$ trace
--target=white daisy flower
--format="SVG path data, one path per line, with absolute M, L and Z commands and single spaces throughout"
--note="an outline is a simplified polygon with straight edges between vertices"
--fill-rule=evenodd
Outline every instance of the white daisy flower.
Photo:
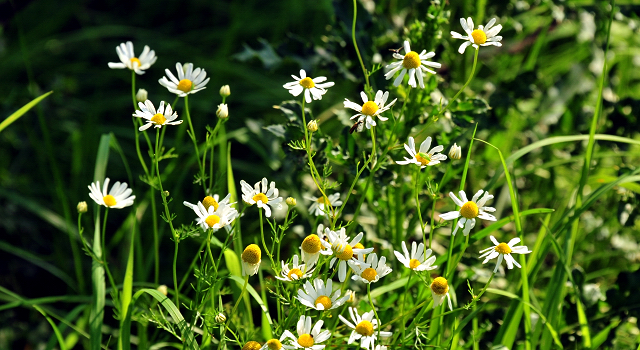
M 345 228 L 344 227 L 337 231 L 332 231 L 328 228 L 325 229 L 325 234 L 328 238 L 330 242 L 322 241 L 321 242 L 327 249 L 331 249 L 335 255 L 330 262 L 330 267 L 333 267 L 334 263 L 339 259 L 338 274 L 340 282 L 344 282 L 346 278 L 347 266 L 347 261 L 351 260 L 355 263 L 361 263 L 365 267 L 370 267 L 370 265 L 366 263 L 358 262 L 353 254 L 367 254 L 372 252 L 374 248 L 368 248 L 364 249 L 360 248 L 355 248 L 355 245 L 359 243 L 363 236 L 363 232 L 361 232 L 349 242 L 349 237 L 347 237 Z
M 100 187 L 100 182 L 97 181 L 89 186 L 90 191 L 89 195 L 98 205 L 102 205 L 109 208 L 120 209 L 132 205 L 136 196 L 131 196 L 132 189 L 128 187 L 127 183 L 120 183 L 119 181 L 115 183 L 108 193 L 107 190 L 110 179 L 106 177 L 101 192 Z
M 313 202 L 309 208 L 309 213 L 316 216 L 321 216 L 328 215 L 330 210 L 328 206 L 325 206 L 325 197 L 321 196 L 317 198 L 305 196 L 304 198 Z M 335 208 L 340 206 L 344 203 L 340 199 L 340 193 L 335 193 L 328 196 L 329 205 Z
M 436 277 L 431 284 L 430 288 L 432 292 L 433 300 L 433 308 L 435 308 L 442 304 L 445 298 L 448 298 L 448 305 L 450 310 L 453 311 L 451 298 L 449 294 L 449 288 L 448 283 L 446 279 L 442 277 Z
M 221 200 L 218 194 L 213 194 L 213 196 L 206 196 L 200 203 L 208 210 L 210 206 L 213 206 L 215 211 L 218 209 L 219 205 L 223 204 L 230 205 L 235 203 L 230 203 L 230 198 L 231 194 L 227 194 L 225 198 Z M 194 211 L 199 206 L 185 201 L 183 204 L 188 207 L 192 208 Z
M 302 243 L 300 248 L 302 252 L 301 255 L 302 259 L 308 266 L 312 266 L 316 264 L 318 260 L 320 254 L 327 255 L 333 255 L 333 250 L 324 248 L 322 243 L 322 239 L 316 234 L 311 234 L 304 239 Z M 321 234 L 321 225 L 323 229 L 322 223 L 318 228 L 318 233 Z
M 418 244 L 414 241 L 411 246 L 411 255 L 409 252 L 404 241 L 402 243 L 402 248 L 404 255 L 398 251 L 394 251 L 396 258 L 406 267 L 415 271 L 425 271 L 437 269 L 437 264 L 435 267 L 433 264 L 436 260 L 435 255 L 431 256 L 433 250 L 427 249 L 425 254 L 425 252 L 423 243 Z
M 260 266 L 261 260 L 261 251 L 258 245 L 254 244 L 251 244 L 246 247 L 241 256 L 242 264 L 242 276 L 249 275 L 255 275 L 258 271 Z
M 479 46 L 487 46 L 492 45 L 500 47 L 501 45 L 500 40 L 502 40 L 502 36 L 496 36 L 502 28 L 502 25 L 493 26 L 496 22 L 495 18 L 491 19 L 484 28 L 481 24 L 477 29 L 474 30 L 474 24 L 472 19 L 469 16 L 467 19 L 461 18 L 460 21 L 463 29 L 467 35 L 465 36 L 451 30 L 451 34 L 454 39 L 459 39 L 466 40 L 459 48 L 458 53 L 463 54 L 467 46 L 471 45 L 478 50 Z
M 299 265 L 299 259 L 298 255 L 293 255 L 292 268 L 289 268 L 289 264 L 285 263 L 285 261 L 281 261 L 282 265 L 282 269 L 281 273 L 282 277 L 276 276 L 276 278 L 280 280 L 289 282 L 307 278 L 310 277 L 314 269 L 310 268 L 307 272 L 307 265 L 303 263 Z
M 310 103 L 314 100 L 321 100 L 322 96 L 327 92 L 326 88 L 334 86 L 334 82 L 330 82 L 322 83 L 328 79 L 323 76 L 312 78 L 306 76 L 305 70 L 300 69 L 300 77 L 293 75 L 292 76 L 295 80 L 294 82 L 290 82 L 283 85 L 284 88 L 288 89 L 293 96 L 297 96 L 304 91 L 305 93 L 305 99 L 306 103 Z
M 369 101 L 365 92 L 361 92 L 361 97 L 364 104 L 361 106 L 356 103 L 352 102 L 345 98 L 344 107 L 352 109 L 360 113 L 351 117 L 350 119 L 358 118 L 359 122 L 365 121 L 367 129 L 369 129 L 373 126 L 377 126 L 374 117 L 377 117 L 382 121 L 388 120 L 388 118 L 381 116 L 382 113 L 390 109 L 397 99 L 395 99 L 385 106 L 385 104 L 389 96 L 389 91 L 383 93 L 383 90 L 378 90 L 373 101 Z
M 427 53 L 424 49 L 419 55 L 416 51 L 411 51 L 410 46 L 408 41 L 404 41 L 404 48 L 405 54 L 404 56 L 398 53 L 394 53 L 393 57 L 403 61 L 391 63 L 385 67 L 390 70 L 384 75 L 387 80 L 391 79 L 399 70 L 402 70 L 400 74 L 394 81 L 394 86 L 399 86 L 402 81 L 405 74 L 409 71 L 409 80 L 408 85 L 416 89 L 416 82 L 415 77 L 417 74 L 418 81 L 420 88 L 424 88 L 424 72 L 428 72 L 432 74 L 436 74 L 436 72 L 426 67 L 440 68 L 442 64 L 435 62 L 427 61 L 427 59 L 434 57 L 436 53 L 432 52 Z
M 341 289 L 339 289 L 333 292 L 331 279 L 326 279 L 326 287 L 324 280 L 317 278 L 313 281 L 313 285 L 307 280 L 303 286 L 305 290 L 299 289 L 297 298 L 304 306 L 318 310 L 329 310 L 334 309 L 344 304 L 349 299 L 349 295 L 340 296 Z
M 473 197 L 471 201 L 468 200 L 464 191 L 460 191 L 459 194 L 461 199 L 458 199 L 451 191 L 449 195 L 457 206 L 461 207 L 459 211 L 453 211 L 439 215 L 442 220 L 453 220 L 462 216 L 453 232 L 454 236 L 459 228 L 463 228 L 463 232 L 466 237 L 469 233 L 471 229 L 473 229 L 476 223 L 476 218 L 492 221 L 496 221 L 496 218 L 487 212 L 495 212 L 496 208 L 485 206 L 486 202 L 494 197 L 494 196 L 483 190 L 479 190 Z
M 230 225 L 238 216 L 238 211 L 227 202 L 216 203 L 217 205 L 207 203 L 208 207 L 203 204 L 203 202 L 199 202 L 195 205 L 185 201 L 183 204 L 188 207 L 192 208 L 198 217 L 197 224 L 205 231 L 212 228 L 214 232 L 223 227 L 230 231 Z M 212 199 L 211 197 L 207 197 Z
M 143 51 L 139 57 L 135 56 L 132 42 L 128 40 L 127 44 L 123 43 L 116 47 L 116 51 L 121 62 L 116 63 L 110 62 L 108 64 L 109 68 L 114 69 L 122 69 L 127 68 L 136 72 L 136 74 L 141 75 L 145 73 L 144 71 L 156 62 L 157 58 L 154 51 L 149 49 L 149 47 L 145 45 Z
M 521 269 L 521 265 L 511 256 L 511 253 L 524 254 L 531 253 L 526 246 L 520 246 L 514 247 L 514 245 L 520 242 L 520 238 L 513 238 L 507 243 L 498 243 L 494 236 L 490 236 L 491 241 L 496 245 L 479 252 L 483 254 L 479 258 L 485 257 L 483 264 L 494 258 L 498 258 L 494 273 L 496 273 L 503 259 L 506 261 L 508 269 L 513 269 L 514 265 Z
M 138 131 L 144 131 L 153 125 L 157 128 L 160 128 L 164 125 L 180 125 L 184 120 L 177 121 L 173 121 L 178 117 L 177 112 L 173 111 L 170 105 L 168 102 L 165 110 L 164 101 L 161 101 L 158 109 L 156 110 L 153 104 L 149 99 L 144 102 L 138 102 L 139 109 L 132 116 L 145 119 L 147 124 L 140 126 Z
M 387 338 L 391 336 L 392 332 L 381 331 L 377 332 L 378 324 L 373 311 L 365 312 L 360 316 L 357 311 L 357 309 L 353 307 L 349 307 L 349 312 L 353 323 L 349 321 L 341 315 L 339 315 L 340 320 L 346 325 L 353 330 L 348 341 L 348 345 L 358 340 L 361 340 L 360 345 L 361 348 L 372 349 L 374 348 L 374 344 L 379 334 L 383 338 Z
M 267 179 L 263 178 L 261 181 L 256 183 L 253 188 L 242 179 L 240 182 L 242 188 L 243 196 L 242 194 L 243 201 L 250 205 L 257 204 L 258 207 L 264 209 L 266 218 L 271 216 L 271 210 L 270 206 L 279 211 L 282 207 L 283 198 L 278 196 L 279 191 L 275 186 L 275 182 L 268 183 Z
M 281 341 L 285 339 L 289 340 L 291 344 L 283 344 L 284 349 L 294 349 L 317 350 L 324 349 L 325 345 L 318 344 L 330 339 L 331 333 L 329 330 L 321 331 L 323 320 L 318 320 L 312 329 L 312 322 L 311 317 L 302 315 L 297 324 L 297 331 L 298 337 L 295 337 L 293 333 L 288 330 L 284 331 L 281 338 Z
M 159 81 L 160 85 L 164 86 L 171 92 L 181 97 L 185 97 L 188 94 L 193 94 L 206 88 L 206 84 L 209 82 L 209 78 L 206 78 L 206 70 L 199 68 L 193 69 L 193 63 L 187 63 L 183 66 L 179 61 L 176 65 L 176 69 L 178 74 L 178 79 L 173 75 L 169 69 L 165 69 L 165 72 L 168 77 L 162 77 Z
M 416 152 L 414 137 L 409 136 L 408 140 L 408 144 L 403 144 L 406 151 L 410 154 L 411 158 L 404 157 L 405 161 L 396 161 L 396 163 L 402 165 L 415 164 L 419 166 L 423 169 L 427 166 L 432 166 L 438 164 L 442 161 L 447 159 L 447 156 L 441 153 L 445 148 L 441 145 L 437 146 L 429 150 L 432 141 L 432 137 L 427 137 L 421 144 L 418 152 Z
M 378 282 L 380 278 L 381 278 L 393 271 L 386 263 L 386 257 L 381 256 L 379 261 L 376 253 L 372 253 L 367 257 L 366 264 L 371 267 L 365 267 L 365 261 L 362 259 L 358 259 L 357 262 L 352 261 L 348 261 L 349 266 L 353 269 L 354 273 L 352 280 L 361 281 L 367 284 Z

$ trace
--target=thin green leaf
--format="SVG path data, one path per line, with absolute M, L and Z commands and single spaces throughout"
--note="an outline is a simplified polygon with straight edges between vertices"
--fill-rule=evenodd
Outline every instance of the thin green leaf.
M 43 99 L 53 93 L 53 91 L 50 91 L 34 99 L 19 109 L 4 120 L 0 124 L 0 132 L 5 128 L 9 126 L 37 104 Z

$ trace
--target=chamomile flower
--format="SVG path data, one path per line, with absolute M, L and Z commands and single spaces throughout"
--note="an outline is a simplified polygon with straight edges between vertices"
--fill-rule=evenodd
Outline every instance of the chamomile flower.
M 300 69 L 300 77 L 293 75 L 292 76 L 296 81 L 284 84 L 283 87 L 288 90 L 293 96 L 297 96 L 304 91 L 305 93 L 305 99 L 306 103 L 310 103 L 314 100 L 321 100 L 322 96 L 327 92 L 326 88 L 334 86 L 334 82 L 326 82 L 327 78 L 323 76 L 312 78 L 306 76 L 305 70 Z
M 393 271 L 386 263 L 386 257 L 381 256 L 379 260 L 376 253 L 372 253 L 366 257 L 366 265 L 362 259 L 357 260 L 356 262 L 349 260 L 348 265 L 353 269 L 354 273 L 352 280 L 361 281 L 367 284 L 378 282 L 380 278 L 381 278 Z M 364 267 L 367 265 L 371 267 Z
M 276 276 L 277 279 L 290 282 L 292 281 L 296 281 L 301 279 L 310 277 L 313 271 L 313 267 L 307 271 L 307 267 L 306 264 L 299 264 L 299 259 L 298 255 L 293 255 L 292 268 L 289 268 L 289 264 L 286 264 L 285 261 L 282 261 L 282 269 L 281 273 L 282 277 Z
M 432 137 L 427 137 L 421 144 L 417 153 L 416 151 L 414 138 L 409 135 L 408 144 L 403 144 L 406 151 L 410 154 L 411 158 L 404 157 L 405 161 L 396 161 L 396 163 L 402 165 L 415 164 L 419 166 L 423 169 L 427 166 L 432 166 L 438 164 L 442 161 L 447 159 L 447 156 L 441 153 L 445 148 L 441 145 L 437 146 L 429 150 L 432 141 Z
M 373 101 L 369 101 L 365 91 L 360 93 L 363 103 L 362 107 L 358 104 L 345 99 L 343 107 L 352 109 L 360 113 L 351 117 L 350 119 L 358 118 L 358 121 L 365 121 L 365 126 L 369 129 L 376 124 L 374 117 L 378 117 L 382 121 L 388 120 L 388 118 L 382 116 L 382 113 L 390 109 L 397 99 L 395 99 L 388 104 L 386 102 L 389 96 L 389 91 L 383 93 L 383 90 L 378 90 Z
M 192 208 L 198 217 L 197 224 L 204 230 L 213 229 L 214 232 L 223 227 L 229 230 L 232 222 L 237 218 L 238 214 L 237 210 L 229 205 L 228 203 L 222 202 L 217 205 L 209 205 L 208 209 L 201 201 L 194 205 L 185 201 L 183 204 L 188 207 Z
M 283 344 L 284 349 L 294 349 L 317 350 L 324 349 L 325 345 L 318 344 L 330 339 L 331 333 L 329 330 L 322 331 L 323 320 L 317 321 L 313 327 L 311 317 L 302 315 L 297 324 L 297 331 L 298 337 L 288 330 L 284 331 L 280 340 L 282 341 L 286 339 L 289 340 L 290 344 Z
M 424 72 L 428 72 L 432 74 L 436 74 L 436 72 L 426 67 L 440 68 L 442 64 L 435 62 L 427 61 L 427 59 L 434 57 L 436 53 L 432 52 L 427 53 L 424 49 L 419 55 L 416 51 L 411 51 L 410 46 L 408 41 L 404 41 L 404 47 L 405 54 L 404 56 L 398 53 L 394 53 L 393 57 L 402 61 L 391 63 L 385 67 L 390 70 L 385 74 L 385 78 L 388 80 L 394 76 L 396 72 L 401 71 L 400 75 L 395 80 L 393 86 L 399 86 L 408 70 L 409 73 L 409 80 L 408 85 L 416 89 L 416 82 L 415 77 L 417 77 L 420 88 L 424 88 Z
M 283 349 L 283 344 L 280 342 L 284 339 L 282 339 L 273 338 L 269 340 L 259 349 L 262 350 L 279 350 Z
M 448 305 L 450 310 L 453 310 L 452 305 L 451 298 L 449 294 L 449 288 L 448 283 L 446 279 L 442 277 L 436 277 L 431 284 L 430 288 L 432 292 L 433 300 L 433 308 L 435 308 L 442 304 L 445 298 L 448 298 Z
M 261 251 L 258 245 L 254 244 L 251 244 L 246 247 L 241 256 L 242 264 L 242 276 L 249 275 L 255 275 L 258 271 L 260 266 L 261 260 Z
M 367 254 L 372 252 L 374 248 L 368 248 L 364 249 L 360 248 L 355 248 L 355 245 L 359 243 L 363 236 L 362 231 L 354 238 L 350 242 L 344 227 L 337 231 L 332 231 L 328 228 L 325 229 L 325 234 L 328 238 L 330 242 L 322 241 L 320 242 L 335 255 L 330 262 L 330 267 L 333 267 L 334 263 L 339 259 L 338 268 L 338 274 L 340 282 L 344 282 L 346 278 L 347 266 L 347 261 L 351 260 L 355 263 L 361 263 L 365 267 L 370 267 L 369 264 L 359 262 L 355 259 L 354 254 Z
M 242 197 L 244 202 L 248 203 L 250 205 L 257 204 L 258 207 L 264 209 L 266 217 L 271 217 L 271 207 L 279 211 L 282 207 L 283 198 L 278 196 L 279 191 L 275 186 L 275 182 L 268 183 L 267 179 L 263 178 L 261 181 L 256 183 L 253 188 L 243 180 L 240 181 L 243 193 Z
M 459 48 L 459 53 L 463 54 L 467 46 L 471 45 L 478 50 L 479 46 L 487 46 L 492 45 L 500 47 L 501 45 L 500 40 L 502 40 L 502 36 L 496 36 L 502 28 L 502 25 L 494 26 L 496 19 L 494 18 L 489 21 L 485 27 L 481 25 L 476 29 L 474 31 L 474 24 L 472 19 L 469 16 L 467 19 L 461 18 L 460 21 L 463 29 L 467 35 L 465 36 L 451 30 L 451 34 L 454 39 L 459 39 L 466 40 Z
M 375 341 L 377 340 L 378 334 L 383 338 L 387 338 L 391 336 L 391 332 L 382 331 L 378 332 L 377 329 L 379 325 L 377 320 L 374 315 L 374 311 L 366 312 L 360 315 L 355 307 L 348 307 L 349 311 L 352 322 L 351 322 L 341 315 L 339 315 L 339 319 L 349 328 L 353 329 L 347 343 L 350 344 L 360 339 L 360 348 L 373 349 Z
M 165 72 L 168 77 L 162 77 L 159 81 L 160 85 L 164 86 L 171 92 L 181 97 L 184 97 L 188 94 L 193 94 L 206 88 L 206 84 L 209 82 L 209 78 L 206 78 L 206 70 L 199 68 L 193 69 L 193 63 L 187 63 L 183 66 L 180 62 L 176 63 L 177 78 L 173 75 L 169 69 L 165 69 Z
M 261 347 L 260 343 L 259 343 L 255 341 L 248 341 L 248 342 L 244 344 L 241 350 L 259 350 Z
M 341 289 L 339 289 L 333 292 L 331 279 L 327 279 L 326 283 L 321 279 L 317 278 L 313 281 L 313 285 L 308 281 L 305 282 L 304 286 L 304 291 L 299 289 L 297 298 L 304 306 L 318 310 L 329 310 L 334 309 L 344 304 L 349 299 L 349 295 L 340 296 Z
M 98 205 L 102 205 L 109 208 L 120 209 L 132 205 L 136 196 L 131 196 L 132 189 L 128 188 L 127 183 L 116 182 L 108 193 L 107 191 L 110 179 L 106 177 L 101 192 L 100 187 L 100 181 L 97 181 L 89 186 L 90 191 L 89 195 Z
M 139 131 L 143 131 L 152 126 L 156 128 L 160 128 L 164 125 L 180 125 L 184 120 L 177 121 L 173 121 L 178 117 L 177 112 L 173 111 L 169 103 L 166 104 L 166 110 L 164 104 L 166 103 L 162 100 L 157 111 L 153 104 L 149 99 L 144 102 L 139 102 L 138 105 L 140 109 L 133 114 L 134 117 L 142 118 L 146 120 L 146 124 L 139 127 Z
M 149 48 L 146 44 L 139 58 L 135 56 L 132 42 L 128 40 L 127 44 L 123 43 L 116 47 L 116 51 L 121 62 L 116 63 L 110 62 L 108 64 L 109 68 L 114 69 L 122 69 L 127 68 L 134 71 L 136 74 L 141 75 L 145 73 L 144 71 L 156 62 L 157 58 L 154 51 L 149 49 Z
M 309 213 L 310 213 L 316 216 L 321 216 L 329 214 L 329 207 L 325 206 L 326 202 L 325 197 L 321 196 L 317 198 L 309 197 L 305 196 L 304 198 L 313 202 L 309 208 Z M 335 208 L 343 204 L 343 203 L 340 199 L 340 193 L 335 193 L 328 196 L 329 205 Z
M 470 230 L 473 229 L 476 223 L 476 218 L 492 221 L 496 221 L 496 218 L 487 212 L 495 212 L 496 208 L 485 206 L 487 201 L 493 198 L 493 196 L 483 190 L 479 190 L 469 202 L 464 191 L 459 191 L 460 199 L 458 199 L 451 191 L 449 195 L 457 206 L 461 207 L 459 211 L 453 211 L 439 215 L 441 219 L 448 220 L 453 220 L 462 216 L 453 232 L 454 236 L 459 228 L 462 228 L 465 236 L 469 234 Z
M 524 254 L 531 253 L 526 246 L 520 246 L 514 247 L 514 245 L 520 242 L 520 238 L 513 238 L 507 243 L 498 243 L 494 236 L 490 236 L 491 241 L 496 245 L 479 252 L 483 254 L 478 258 L 485 258 L 483 264 L 494 258 L 498 258 L 494 273 L 496 273 L 503 259 L 506 261 L 508 269 L 513 269 L 514 265 L 521 269 L 521 265 L 511 256 L 511 253 Z
M 205 208 L 207 210 L 212 206 L 214 207 L 214 211 L 218 209 L 219 205 L 223 204 L 230 205 L 235 203 L 230 203 L 231 194 L 227 194 L 225 198 L 221 200 L 218 194 L 213 194 L 213 196 L 207 196 L 200 202 Z M 186 201 L 182 203 L 188 207 L 194 209 L 195 211 L 199 204 L 192 204 Z
M 409 252 L 404 241 L 402 243 L 402 249 L 404 254 L 398 251 L 394 251 L 396 258 L 406 267 L 415 271 L 424 271 L 433 270 L 438 267 L 433 265 L 436 259 L 436 256 L 431 256 L 433 250 L 427 249 L 425 254 L 425 252 L 423 243 L 418 244 L 414 241 L 411 246 L 411 255 Z

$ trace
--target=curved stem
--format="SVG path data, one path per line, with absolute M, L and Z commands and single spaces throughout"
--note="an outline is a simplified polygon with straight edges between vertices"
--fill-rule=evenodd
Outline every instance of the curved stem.
M 218 349 L 221 349 L 222 345 L 224 342 L 224 336 L 225 334 L 232 317 L 235 315 L 240 302 L 242 299 L 246 290 L 247 285 L 249 276 L 247 275 L 246 274 L 244 284 L 240 295 L 233 308 L 231 314 L 230 312 L 229 317 L 225 323 L 225 327 L 221 335 L 220 341 L 219 344 Z
M 445 107 L 438 113 L 437 117 L 439 116 L 447 110 L 453 101 L 455 101 L 458 96 L 464 91 L 469 84 L 473 78 L 475 73 L 479 51 L 479 49 L 476 49 L 471 73 L 468 79 L 461 89 L 458 91 Z
M 380 340 L 380 331 L 382 326 L 378 315 L 373 303 L 370 290 L 371 283 L 368 283 L 367 286 L 367 292 L 369 301 L 373 311 L 376 317 L 377 321 L 377 330 L 378 340 Z
M 353 11 L 352 34 L 352 39 L 354 46 L 356 52 L 365 78 L 366 84 L 367 89 L 366 87 L 367 92 L 371 89 L 367 72 L 357 45 L 355 34 L 356 21 L 357 15 L 357 1 L 353 0 Z

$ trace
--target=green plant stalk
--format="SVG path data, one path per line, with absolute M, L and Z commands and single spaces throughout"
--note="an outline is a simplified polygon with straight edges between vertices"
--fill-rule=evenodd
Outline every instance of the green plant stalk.
M 203 188 L 203 190 L 206 194 L 206 187 L 204 177 L 204 169 L 202 164 L 200 161 L 199 148 L 197 143 L 195 134 L 190 116 L 189 106 L 188 99 L 188 94 L 184 98 L 185 107 L 185 111 L 190 132 L 190 136 L 192 140 L 196 154 L 196 159 L 199 167 L 200 175 L 200 182 Z
M 134 210 L 133 217 L 134 215 L 134 222 L 131 233 L 130 244 L 125 273 L 125 277 L 123 283 L 123 289 L 120 300 L 121 302 L 121 314 L 126 315 L 132 298 L 133 276 L 134 268 L 133 264 L 134 260 L 134 252 L 136 224 L 136 220 L 135 218 L 136 214 Z M 123 350 L 122 342 L 130 342 L 130 339 L 125 339 L 122 333 L 124 318 L 122 316 L 120 323 L 120 337 L 118 337 L 118 349 Z
M 357 14 L 357 1 L 353 0 L 353 10 L 352 33 L 352 39 L 354 46 L 356 52 L 365 78 L 367 92 L 371 91 L 371 86 L 370 86 L 368 74 L 362 59 L 356 40 L 355 34 Z
M 243 298 L 248 282 L 249 277 L 250 276 L 246 275 L 243 287 L 239 297 L 236 302 L 230 314 L 225 323 L 225 327 L 221 335 L 220 340 L 218 347 L 218 350 L 220 350 L 221 349 L 224 342 L 224 336 L 231 320 L 233 316 L 234 315 L 235 315 L 240 302 Z
M 109 207 L 106 207 L 104 216 L 103 220 L 102 233 L 101 231 L 102 256 L 101 261 L 104 267 L 110 282 L 113 292 L 117 299 L 118 291 L 117 286 L 108 266 L 106 255 L 106 246 L 105 242 L 106 238 L 106 228 L 107 218 L 109 210 Z
M 268 256 L 270 260 L 272 265 L 270 266 L 275 266 L 271 253 L 269 250 L 264 237 L 263 217 L 263 213 L 261 212 L 265 209 L 259 208 L 258 207 L 259 215 L 259 220 L 261 237 L 262 243 L 267 256 Z
M 211 194 L 213 193 L 213 186 L 214 170 L 213 172 L 214 159 L 215 139 L 220 126 L 223 121 L 219 118 L 215 127 L 210 137 L 210 143 L 211 141 L 210 149 L 210 153 L 209 176 L 209 189 L 208 193 Z M 204 159 L 203 161 L 203 167 L 205 166 Z M 223 104 L 225 99 L 223 96 Z M 204 156 L 206 159 L 206 155 Z M 206 149 L 205 152 L 206 153 Z
M 91 346 L 91 350 L 100 350 L 102 334 L 101 330 L 104 317 L 105 295 L 105 271 L 104 267 L 100 261 L 94 260 L 92 262 L 92 281 L 93 287 L 92 304 L 89 322 L 90 322 Z M 93 253 L 98 259 L 102 259 L 103 255 L 101 241 L 101 232 L 99 216 L 99 206 L 96 215 L 93 245 Z
M 406 322 L 404 316 L 404 313 L 406 302 L 409 297 L 409 291 L 412 275 L 413 277 L 413 271 L 410 267 L 409 272 L 409 277 L 407 283 L 405 287 L 404 299 L 401 305 L 401 309 L 400 314 L 403 315 L 401 319 L 402 343 L 406 340 L 405 325 Z
M 372 310 L 373 310 L 377 320 L 377 326 L 378 324 L 377 331 L 377 335 L 378 339 L 382 339 L 380 337 L 381 324 L 380 319 L 378 315 L 375 307 L 372 300 L 371 293 L 370 289 L 371 283 L 368 283 L 367 286 L 367 292 L 369 301 L 372 308 Z

